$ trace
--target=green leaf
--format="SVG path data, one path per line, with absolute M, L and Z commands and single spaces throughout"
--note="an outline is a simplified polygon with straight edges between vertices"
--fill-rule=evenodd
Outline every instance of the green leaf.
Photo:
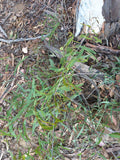
M 49 39 L 51 39 L 54 34 L 56 30 L 60 24 L 58 21 L 52 30 L 49 36 Z
M 35 79 L 33 79 L 32 84 L 32 90 L 33 98 L 35 98 L 35 87 L 36 89 L 35 83 Z
M 101 137 L 97 137 L 96 140 L 96 144 L 99 145 L 102 140 L 102 138 Z
M 0 130 L 0 135 L 4 136 L 8 136 L 13 137 L 13 135 L 12 135 L 8 132 L 6 132 L 2 130 Z
M 16 74 L 18 67 L 24 60 L 28 58 L 28 56 L 27 56 L 21 60 L 20 61 L 17 65 L 15 69 L 14 74 Z
M 11 125 L 9 125 L 9 131 L 11 134 L 12 135 L 16 138 L 16 135 L 13 129 L 13 126 Z
M 0 112 L 2 112 L 2 107 L 0 107 Z
M 120 133 L 113 133 L 108 135 L 111 136 L 113 138 L 115 138 L 120 139 Z
M 94 60 L 97 60 L 95 56 L 93 55 L 97 53 L 96 52 L 89 48 L 84 46 L 81 47 L 84 48 L 90 55 Z
M 72 35 L 72 37 L 68 39 L 65 45 L 65 47 L 69 46 L 71 42 L 72 42 L 74 37 Z
M 98 43 L 102 43 L 102 40 L 97 37 L 94 36 L 95 42 Z
M 23 125 L 23 132 L 22 136 L 23 134 L 23 139 L 26 141 L 30 140 L 27 134 L 26 127 L 26 120 L 24 120 Z
M 34 115 L 34 113 L 33 109 L 32 109 L 28 111 L 25 115 L 26 118 Z
M 83 125 L 80 131 L 77 136 L 78 139 L 79 137 L 82 133 L 84 129 L 84 125 Z
M 33 101 L 34 100 L 29 101 L 31 100 L 27 101 L 27 103 L 18 113 L 8 124 L 8 126 L 12 124 L 14 122 L 19 118 L 20 118 L 22 114 L 24 114 L 26 110 L 30 105 Z
M 99 155 L 102 159 L 103 157 L 103 160 L 107 160 L 105 156 L 100 153 L 99 154 Z
M 39 122 L 38 124 L 36 117 L 32 125 L 32 134 L 34 134 L 36 127 L 40 126 L 39 125 Z

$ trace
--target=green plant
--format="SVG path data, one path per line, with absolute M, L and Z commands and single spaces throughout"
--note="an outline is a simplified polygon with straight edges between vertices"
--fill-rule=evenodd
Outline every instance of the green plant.
M 19 85 L 16 90 L 12 91 L 12 100 L 5 100 L 10 104 L 10 108 L 7 111 L 6 116 L 1 116 L 1 120 L 6 122 L 6 128 L 0 131 L 2 135 L 10 137 L 14 137 L 19 144 L 22 138 L 27 146 L 27 150 L 24 154 L 20 149 L 18 155 L 11 155 L 13 159 L 20 159 L 24 160 L 29 159 L 35 159 L 34 157 L 47 160 L 60 159 L 65 159 L 60 152 L 60 149 L 67 151 L 70 151 L 65 145 L 69 139 L 76 150 L 79 150 L 78 143 L 79 137 L 82 137 L 81 148 L 86 150 L 87 144 L 93 143 L 88 148 L 92 148 L 97 147 L 102 140 L 102 133 L 106 124 L 102 124 L 102 120 L 107 111 L 111 111 L 111 116 L 113 111 L 119 111 L 119 108 L 115 108 L 115 106 L 118 106 L 118 102 L 114 101 L 109 102 L 106 98 L 99 106 L 97 103 L 90 108 L 89 104 L 84 103 L 83 99 L 85 100 L 82 94 L 83 87 L 86 79 L 79 81 L 79 74 L 74 72 L 74 66 L 75 62 L 87 63 L 90 58 L 91 58 L 97 62 L 96 53 L 88 47 L 82 46 L 74 41 L 74 36 L 70 32 L 67 42 L 60 49 L 62 57 L 59 61 L 59 65 L 56 65 L 53 58 L 49 57 L 49 58 L 44 66 L 40 65 L 45 61 L 42 59 L 36 62 L 32 67 L 28 66 L 26 73 L 24 76 L 26 83 Z M 51 23 L 48 24 L 50 33 L 51 33 L 48 38 L 50 42 L 57 38 L 55 35 L 60 23 L 56 17 L 52 16 L 48 16 L 47 19 L 52 19 Z M 97 43 L 102 43 L 97 36 L 91 37 L 85 35 L 81 35 L 81 38 L 84 38 L 88 40 L 91 40 Z M 112 72 L 114 72 L 114 76 L 118 73 L 119 69 L 119 58 L 117 58 L 116 68 L 112 68 Z M 114 82 L 110 77 L 109 73 L 102 84 L 109 84 Z M 15 69 L 14 73 L 15 75 L 20 64 L 27 60 L 28 57 L 26 57 L 20 61 Z M 34 143 L 32 137 L 37 137 L 37 143 L 33 149 L 30 143 Z M 120 138 L 119 134 L 110 134 L 111 137 Z M 98 142 L 94 142 L 94 138 L 92 137 L 97 137 Z M 82 156 L 81 152 L 76 154 L 81 158 Z M 90 157 L 94 157 L 96 153 L 93 152 Z M 106 158 L 99 153 L 98 154 L 104 159 Z M 57 133 L 58 128 L 60 132 L 58 137 Z M 39 50 L 36 50 L 36 54 L 39 54 Z M 79 98 L 79 102 L 75 101 Z M 71 140 L 71 136 L 73 136 L 73 140 Z M 63 133 L 66 131 L 66 134 Z
M 51 145 L 50 149 L 51 151 L 50 153 L 48 149 L 48 154 L 52 159 L 54 154 L 54 148 L 58 153 L 59 144 L 57 148 L 54 145 L 55 138 L 54 134 L 50 134 L 55 132 L 56 127 L 60 124 L 64 123 L 66 120 L 66 114 L 70 111 L 69 105 L 81 92 L 82 83 L 78 84 L 73 84 L 73 79 L 74 73 L 72 68 L 75 62 L 78 61 L 83 62 L 87 61 L 88 57 L 83 55 L 84 51 L 88 49 L 82 46 L 80 51 L 71 48 L 70 45 L 73 40 L 73 36 L 68 39 L 68 40 L 63 49 L 63 57 L 60 61 L 61 66 L 60 68 L 56 67 L 52 59 L 49 59 L 50 65 L 48 71 L 43 73 L 39 71 L 39 74 L 32 75 L 32 80 L 27 82 L 27 83 L 22 85 L 18 85 L 17 90 L 13 92 L 12 99 L 10 102 L 10 108 L 7 112 L 7 115 L 3 119 L 7 121 L 7 125 L 9 128 L 9 134 L 2 130 L 2 134 L 6 135 L 10 135 L 14 137 L 18 140 L 22 137 L 26 142 L 30 140 L 27 130 L 28 130 L 26 121 L 32 117 L 34 117 L 34 120 L 31 125 L 32 125 L 32 133 L 34 136 L 36 128 L 41 126 L 45 133 L 42 135 L 43 139 L 39 139 L 39 146 L 35 149 L 35 153 L 39 154 L 39 149 L 45 150 L 47 144 Z M 17 126 L 19 123 L 23 125 L 19 128 L 19 130 Z M 45 142 L 46 136 L 48 139 L 46 144 Z M 68 60 L 68 58 L 70 55 L 72 59 Z M 47 75 L 48 79 L 43 76 Z M 36 65 L 35 69 L 38 70 Z M 50 82 L 53 85 L 49 85 Z M 38 155 L 43 157 L 44 155 Z M 24 156 L 21 157 L 24 159 Z M 62 142 L 62 138 L 60 141 Z M 23 61 L 26 59 L 22 60 Z M 27 86 L 28 83 L 28 88 Z M 16 124 L 17 121 L 17 125 Z

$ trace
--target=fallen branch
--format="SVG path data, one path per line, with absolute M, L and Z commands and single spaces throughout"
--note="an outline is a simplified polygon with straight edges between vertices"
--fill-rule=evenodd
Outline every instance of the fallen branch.
M 89 66 L 80 62 L 75 62 L 74 66 L 76 71 L 80 73 L 78 74 L 84 75 L 91 76 L 89 77 L 94 77 L 96 79 L 102 80 L 103 81 L 105 77 L 105 74 L 104 73 L 92 68 Z
M 120 50 L 114 49 L 110 47 L 104 46 L 99 45 L 99 46 L 94 45 L 89 43 L 86 43 L 85 46 L 91 48 L 97 52 L 105 54 L 113 54 L 117 56 L 120 55 Z
M 91 85 L 92 83 L 98 93 L 99 98 L 100 97 L 98 88 L 97 87 L 93 81 L 93 80 L 88 77 L 92 77 L 93 78 L 94 76 L 94 80 L 98 81 L 102 81 L 103 82 L 105 80 L 106 74 L 102 72 L 101 72 L 98 70 L 94 69 L 87 65 L 80 62 L 75 62 L 75 63 L 72 69 L 80 75 L 80 77 L 84 78 L 89 81 L 91 82 Z M 47 42 L 47 41 L 44 40 L 45 45 L 47 49 L 49 49 L 51 53 L 54 53 L 57 58 L 60 59 L 64 56 L 62 55 L 60 50 L 54 47 L 49 45 Z M 118 95 L 114 90 L 114 93 L 119 97 L 120 97 L 119 93 Z
M 45 38 L 49 36 L 50 34 L 50 33 L 46 35 L 39 36 L 28 38 L 23 38 L 12 40 L 8 40 L 1 38 L 0 37 L 0 42 L 9 43 L 7 44 L 15 43 L 19 42 L 28 41 L 39 39 Z
M 91 77 L 95 77 L 95 79 L 98 79 L 103 81 L 105 77 L 105 74 L 97 70 L 92 68 L 87 65 L 80 62 L 76 62 L 74 65 L 73 69 L 78 72 L 80 72 L 78 73 L 82 75 L 80 76 L 86 75 Z M 51 51 L 53 53 L 54 53 L 57 58 L 60 59 L 64 56 L 62 55 L 60 50 L 54 47 L 49 45 L 47 42 L 47 41 L 44 40 L 45 46 L 45 47 Z
M 47 41 L 44 40 L 45 46 L 45 47 L 51 51 L 53 53 L 54 53 L 57 58 L 58 58 L 60 59 L 64 56 L 62 55 L 60 50 L 48 44 Z

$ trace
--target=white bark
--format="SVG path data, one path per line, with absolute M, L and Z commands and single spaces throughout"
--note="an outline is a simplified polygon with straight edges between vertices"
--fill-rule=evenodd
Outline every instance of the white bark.
M 102 13 L 103 0 L 81 0 L 81 2 L 79 6 L 78 11 L 76 13 L 76 31 L 75 36 L 77 37 L 79 34 L 82 28 L 83 24 L 86 25 L 87 25 L 86 28 L 85 32 L 88 33 L 88 31 L 91 32 L 99 33 L 102 27 L 104 21 L 105 21 L 103 16 Z M 89 25 L 90 27 L 87 26 Z

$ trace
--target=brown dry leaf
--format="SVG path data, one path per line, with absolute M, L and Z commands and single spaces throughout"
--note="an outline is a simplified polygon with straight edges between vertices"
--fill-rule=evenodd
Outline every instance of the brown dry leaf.
M 74 135 L 74 131 L 73 130 L 69 139 L 68 145 L 70 145 L 73 139 Z
M 45 50 L 42 49 L 42 53 L 45 54 Z
M 99 88 L 103 91 L 105 91 L 105 84 L 104 86 L 103 82 L 100 82 Z
M 110 97 L 113 97 L 114 95 L 114 93 L 115 87 L 113 86 L 109 93 Z
M 0 127 L 2 128 L 5 123 L 3 120 L 0 120 Z
M 111 152 L 119 151 L 120 149 L 120 147 L 113 147 L 115 148 L 110 148 L 106 149 L 106 152 L 110 153 Z
M 65 157 L 65 160 L 71 160 L 69 158 Z
M 118 130 L 118 125 L 117 116 L 113 111 L 112 116 L 110 113 L 106 115 L 104 115 L 103 120 L 103 122 L 107 124 L 109 127 L 110 128 L 116 130 L 114 131 Z
M 0 89 L 0 102 L 2 105 L 4 97 L 5 96 L 4 91 L 5 93 L 6 89 L 4 86 L 1 86 Z
M 4 86 L 1 86 L 0 89 L 0 97 L 1 97 L 6 89 Z
M 116 119 L 114 115 L 112 115 L 112 122 L 113 122 L 116 127 L 117 125 L 118 124 Z
M 120 75 L 116 75 L 116 82 L 119 87 L 120 85 Z
M 14 61 L 15 57 L 14 59 L 14 55 L 15 54 L 11 53 L 12 63 L 12 67 L 14 67 Z

